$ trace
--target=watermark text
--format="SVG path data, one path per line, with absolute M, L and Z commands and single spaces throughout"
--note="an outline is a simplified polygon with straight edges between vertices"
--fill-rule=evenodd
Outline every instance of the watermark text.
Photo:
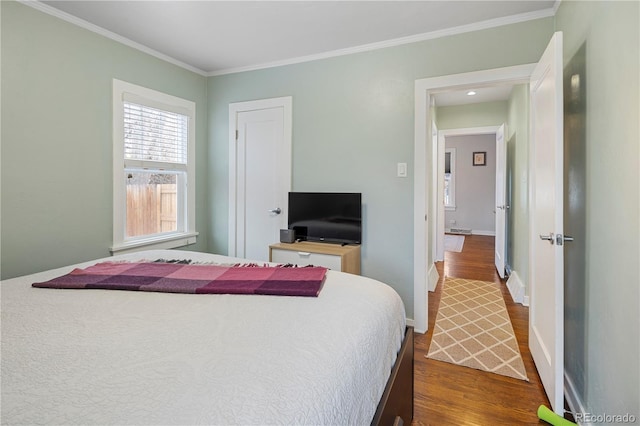
M 601 414 L 587 413 L 572 413 L 576 421 L 582 423 L 595 423 L 599 424 L 608 423 L 635 423 L 637 419 L 635 415 L 627 413 L 625 414 L 609 414 L 605 413 Z

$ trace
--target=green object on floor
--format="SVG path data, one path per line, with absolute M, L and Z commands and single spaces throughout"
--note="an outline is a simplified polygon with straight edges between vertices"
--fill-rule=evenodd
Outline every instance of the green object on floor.
M 570 421 L 565 419 L 554 412 L 545 406 L 544 405 L 540 405 L 537 412 L 539 419 L 540 419 L 552 425 L 557 426 L 566 426 L 577 425 Z

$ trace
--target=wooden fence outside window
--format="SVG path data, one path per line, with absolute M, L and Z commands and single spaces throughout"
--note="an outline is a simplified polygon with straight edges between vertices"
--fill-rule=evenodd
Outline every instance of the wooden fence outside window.
M 127 236 L 132 237 L 156 234 L 158 233 L 176 231 L 177 229 L 177 193 L 176 184 L 133 184 L 126 185 L 127 191 Z

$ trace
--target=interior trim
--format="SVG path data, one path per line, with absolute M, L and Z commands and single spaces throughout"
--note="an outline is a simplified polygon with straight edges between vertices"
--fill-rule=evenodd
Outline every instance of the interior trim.
M 436 217 L 436 206 L 429 203 L 429 199 L 436 189 L 436 182 L 430 182 L 427 173 L 427 169 L 433 169 L 433 158 L 432 149 L 428 150 L 433 141 L 426 135 L 431 135 L 431 94 L 442 90 L 471 88 L 480 84 L 488 85 L 504 83 L 527 83 L 536 64 L 522 64 L 508 67 L 419 79 L 415 81 L 414 100 L 414 222 L 414 249 L 413 253 L 414 265 L 414 310 L 415 332 L 424 333 L 428 327 L 428 285 L 427 280 L 428 264 L 433 263 L 435 253 L 428 253 L 427 247 L 432 246 L 435 235 L 429 235 L 427 227 L 428 218 L 433 221 Z
M 106 29 L 79 18 L 36 0 L 16 0 L 20 3 L 118 42 L 203 76 L 208 77 L 277 67 L 364 52 L 434 39 L 513 24 L 555 16 L 557 6 L 542 10 L 518 14 L 440 30 L 404 37 L 398 38 L 315 54 L 249 66 L 224 69 L 208 72 L 157 51 L 144 45 L 112 32 Z M 561 1 L 557 0 L 558 6 Z
M 219 70 L 207 73 L 207 76 L 216 76 L 283 66 L 359 53 L 424 41 L 460 34 L 498 27 L 508 25 L 554 16 L 556 11 L 552 8 L 542 10 L 513 15 L 445 29 L 436 31 L 398 38 L 342 49 L 335 50 L 327 52 L 260 64 L 250 66 L 224 69 Z
M 77 26 L 85 29 L 145 53 L 172 64 L 206 77 L 207 73 L 200 69 L 178 60 L 127 38 L 119 35 L 101 27 L 36 0 L 16 0 L 22 4 L 31 7 L 39 11 L 55 17 Z

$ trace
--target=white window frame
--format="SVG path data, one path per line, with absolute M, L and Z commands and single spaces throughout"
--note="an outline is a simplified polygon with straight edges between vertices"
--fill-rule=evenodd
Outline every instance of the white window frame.
M 456 185 L 456 175 L 455 171 L 456 157 L 456 148 L 445 148 L 445 157 L 446 153 L 450 153 L 450 173 L 449 182 L 450 202 L 446 204 L 446 198 L 445 201 L 445 210 L 450 211 L 456 210 L 456 193 L 455 189 Z M 444 181 L 447 181 L 446 172 L 445 174 Z
M 195 229 L 195 103 L 187 100 L 119 80 L 113 78 L 113 244 L 109 250 L 114 254 L 120 254 L 142 250 L 175 248 L 195 243 L 198 234 Z M 180 187 L 178 191 L 178 222 L 177 231 L 136 237 L 126 237 L 126 181 L 124 151 L 124 102 L 125 98 L 136 103 L 185 115 L 189 117 L 188 124 L 188 134 L 186 179 L 181 185 L 184 196 L 180 196 Z

